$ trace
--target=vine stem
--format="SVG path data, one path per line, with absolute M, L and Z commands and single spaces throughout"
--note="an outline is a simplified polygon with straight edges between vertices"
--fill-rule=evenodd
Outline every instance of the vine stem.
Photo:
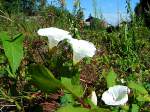
M 12 22 L 14 22 L 14 21 L 7 17 L 2 15 L 0 15 L 0 17 L 8 20 Z

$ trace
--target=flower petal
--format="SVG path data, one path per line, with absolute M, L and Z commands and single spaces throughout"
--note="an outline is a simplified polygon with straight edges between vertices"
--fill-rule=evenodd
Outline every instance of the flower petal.
M 119 85 L 118 85 L 111 87 L 106 91 L 103 93 L 102 98 L 102 100 L 106 103 L 104 104 L 111 105 L 124 105 L 128 100 L 128 94 L 130 91 L 130 89 L 128 87 Z
M 69 43 L 72 45 L 73 49 L 73 58 L 74 62 L 79 62 L 82 58 L 87 57 L 92 57 L 95 53 L 96 49 L 93 43 L 83 40 L 72 39 L 68 41 L 70 42 Z
M 49 41 L 49 47 L 51 48 L 55 46 L 57 46 L 57 44 L 61 41 L 65 39 L 72 39 L 72 37 L 69 33 L 69 32 L 66 31 L 58 28 L 52 27 L 48 28 L 39 29 L 37 33 L 41 36 L 47 36 Z
M 46 28 L 40 29 L 38 30 L 38 34 L 42 36 L 47 36 L 49 41 L 49 45 L 50 49 L 55 46 L 57 46 L 57 44 L 61 41 L 65 39 L 67 39 L 70 44 L 72 45 L 73 51 L 73 60 L 75 63 L 79 62 L 82 58 L 87 57 L 92 57 L 95 53 L 96 49 L 93 43 L 83 40 L 73 39 L 71 35 L 70 36 L 69 32 L 64 30 L 53 27 L 49 27 L 51 28 Z
M 91 101 L 92 101 L 94 105 L 97 105 L 97 97 L 95 91 L 92 91 L 91 97 Z

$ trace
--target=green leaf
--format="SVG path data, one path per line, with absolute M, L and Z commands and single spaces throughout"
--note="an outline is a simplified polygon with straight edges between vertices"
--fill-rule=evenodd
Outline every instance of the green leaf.
M 136 91 L 140 94 L 148 94 L 147 90 L 140 84 L 135 83 L 135 82 L 132 81 L 128 83 L 128 87 L 131 88 Z
M 5 53 L 5 54 L 7 57 L 13 73 L 15 73 L 19 66 L 23 57 L 23 36 L 22 34 L 18 35 L 12 40 L 11 41 L 7 33 L 5 32 L 1 32 L 0 35 L 1 41 L 2 39 L 3 46 Z
M 33 84 L 35 84 L 37 87 L 46 92 L 54 92 L 61 88 L 62 88 L 62 86 L 59 80 L 57 80 L 49 70 L 45 67 L 41 65 L 33 65 L 31 66 L 30 67 L 29 74 L 31 75 Z
M 57 110 L 56 112 L 112 112 L 108 109 L 102 108 L 100 108 L 96 106 L 95 106 L 90 109 L 84 108 L 80 106 L 76 106 L 78 105 L 74 106 L 72 104 L 68 104 L 68 105 L 62 107 Z
M 139 95 L 135 98 L 139 101 L 146 102 L 150 102 L 150 97 L 147 93 L 147 95 Z
M 80 107 L 75 107 L 71 105 L 67 105 L 67 106 L 59 108 L 56 112 L 90 112 L 88 109 Z
M 130 111 L 129 110 L 129 105 L 122 105 L 121 108 L 123 110 L 126 112 Z
M 71 78 L 69 78 L 61 77 L 61 82 L 65 88 L 67 90 L 73 94 L 74 96 L 81 97 L 83 94 L 83 87 L 82 89 L 81 85 L 76 85 L 72 84 L 72 82 Z
M 112 112 L 108 109 L 102 108 L 98 108 L 96 109 L 92 109 L 88 112 Z
M 64 107 L 64 105 L 73 104 L 75 102 L 72 94 L 68 93 L 65 93 L 64 96 L 61 97 L 61 103 Z
M 139 112 L 139 106 L 136 104 L 132 104 L 132 108 L 131 112 Z
M 71 81 L 73 85 L 80 85 L 80 73 L 78 72 L 72 77 Z
M 114 71 L 112 68 L 106 77 L 107 85 L 108 88 L 113 86 L 116 85 L 116 81 L 117 75 Z
M 109 109 L 101 108 L 93 104 L 93 103 L 90 98 L 86 98 L 84 101 L 85 103 L 90 105 L 91 107 L 90 111 L 88 112 L 111 112 Z

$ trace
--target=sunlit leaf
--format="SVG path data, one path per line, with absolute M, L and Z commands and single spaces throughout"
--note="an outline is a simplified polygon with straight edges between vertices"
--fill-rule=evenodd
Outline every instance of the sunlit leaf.
M 136 104 L 132 104 L 132 108 L 131 112 L 139 112 L 139 106 Z
M 67 106 L 59 108 L 56 112 L 112 112 L 107 109 L 102 108 L 88 109 L 80 107 L 77 107 L 76 105 L 76 107 L 72 105 L 67 105 Z
M 61 103 L 62 105 L 66 105 L 72 103 L 73 104 L 74 103 L 74 99 L 71 93 L 65 93 L 64 96 L 61 97 Z
M 80 107 L 75 107 L 71 105 L 67 105 L 67 106 L 59 108 L 56 112 L 90 112 L 88 109 Z
M 94 109 L 92 109 L 88 112 L 112 112 L 108 109 L 102 108 L 98 108 Z
M 135 98 L 139 101 L 146 102 L 150 102 L 150 97 L 147 93 L 147 95 L 139 95 Z
M 59 80 L 57 80 L 49 70 L 45 67 L 41 65 L 32 65 L 30 68 L 29 72 L 32 78 L 33 84 L 35 85 L 42 90 L 46 92 L 54 92 L 59 89 L 63 87 L 62 86 Z
M 110 110 L 105 108 L 101 108 L 97 106 L 92 103 L 91 99 L 87 98 L 88 99 L 84 100 L 85 103 L 90 104 L 91 108 L 89 112 L 112 112 Z
M 70 91 L 68 92 L 70 92 L 74 95 L 80 97 L 83 95 L 83 87 L 82 89 L 81 85 L 76 85 L 72 84 L 72 82 L 70 78 L 61 77 L 61 83 L 66 87 L 64 88 L 68 88 L 66 89 Z
M 135 82 L 132 81 L 128 83 L 128 87 L 131 88 L 141 94 L 148 94 L 147 90 L 140 84 L 135 83 Z
M 91 109 L 87 109 L 82 107 L 74 106 L 70 104 L 66 106 L 62 107 L 56 111 L 59 112 L 112 112 L 108 109 L 102 108 L 100 108 L 94 105 L 93 104 L 90 99 L 87 99 L 86 103 L 91 105 Z
M 11 67 L 13 73 L 15 73 L 19 66 L 23 57 L 23 36 L 22 34 L 18 35 L 13 39 L 11 41 L 7 33 L 5 32 L 1 32 L 0 35 L 1 41 L 2 39 L 3 46 L 5 53 L 5 54 L 7 57 Z
M 107 86 L 108 88 L 113 86 L 116 85 L 116 81 L 117 75 L 113 70 L 112 68 L 106 77 L 107 82 Z

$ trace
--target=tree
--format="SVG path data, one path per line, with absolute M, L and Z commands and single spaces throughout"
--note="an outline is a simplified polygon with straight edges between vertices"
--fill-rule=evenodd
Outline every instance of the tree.
M 6 0 L 8 1 L 4 0 L 1 0 L 0 3 L 1 4 L 0 7 L 1 10 L 5 10 L 8 14 L 13 13 L 15 13 L 19 11 L 20 9 L 20 5 L 19 7 L 20 1 L 21 0 Z
M 150 0 L 140 0 L 140 3 L 136 5 L 138 6 L 135 7 L 135 12 L 137 16 L 139 16 L 143 17 L 145 22 L 146 26 L 150 27 Z
M 8 1 L 4 0 L 1 0 L 0 2 L 1 6 L 0 4 L 0 9 L 3 10 L 9 14 L 13 13 L 17 14 L 15 13 L 23 12 L 28 15 L 29 15 L 33 14 L 33 10 L 34 11 L 37 0 L 6 0 Z

